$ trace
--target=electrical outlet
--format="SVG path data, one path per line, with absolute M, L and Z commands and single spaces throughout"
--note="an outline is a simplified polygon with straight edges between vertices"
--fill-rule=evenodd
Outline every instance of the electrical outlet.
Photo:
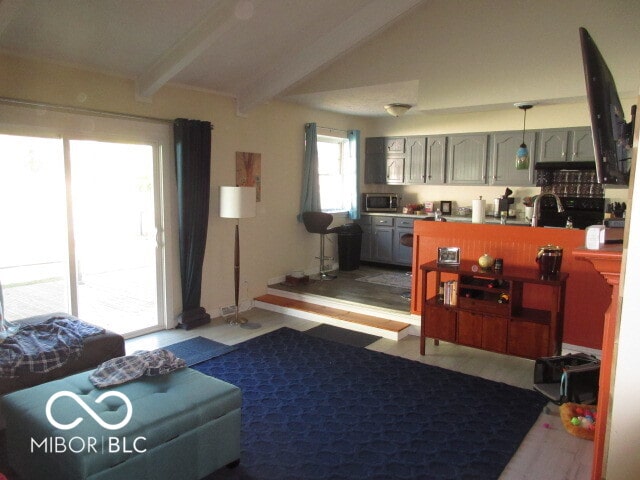
M 220 310 L 221 316 L 225 317 L 228 316 L 234 315 L 236 311 L 236 307 L 237 306 L 233 305 L 231 306 L 221 307 Z

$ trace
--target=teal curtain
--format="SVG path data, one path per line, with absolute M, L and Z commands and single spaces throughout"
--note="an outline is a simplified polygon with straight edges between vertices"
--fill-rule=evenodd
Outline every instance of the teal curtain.
M 300 204 L 300 209 L 297 221 L 302 222 L 302 213 L 309 211 L 321 211 L 320 190 L 318 172 L 317 128 L 316 123 L 309 123 L 305 125 L 305 144 L 303 170 L 302 186 Z
M 350 219 L 360 219 L 360 213 L 359 203 L 360 195 L 359 181 L 360 163 L 360 130 L 351 130 L 347 132 L 347 136 L 349 144 L 349 148 L 348 171 L 349 178 L 347 179 L 352 188 L 350 194 L 351 199 L 350 203 L 349 216 Z

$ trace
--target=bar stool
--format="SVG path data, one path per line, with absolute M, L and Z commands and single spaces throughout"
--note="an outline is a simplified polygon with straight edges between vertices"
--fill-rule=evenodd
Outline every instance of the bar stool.
M 319 257 L 320 263 L 320 280 L 333 280 L 338 276 L 326 273 L 325 260 L 333 260 L 333 257 L 327 257 L 324 253 L 324 247 L 325 235 L 331 233 L 335 233 L 335 229 L 329 229 L 328 226 L 333 222 L 333 217 L 331 214 L 323 212 L 304 212 L 302 215 L 304 225 L 307 231 L 311 233 L 315 233 L 320 235 L 320 253 Z

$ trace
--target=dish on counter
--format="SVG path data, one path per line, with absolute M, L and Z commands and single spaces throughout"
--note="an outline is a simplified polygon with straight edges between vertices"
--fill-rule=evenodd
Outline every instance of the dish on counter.
M 471 215 L 472 211 L 473 210 L 469 207 L 458 207 L 457 210 L 457 214 L 460 216 L 467 216 Z

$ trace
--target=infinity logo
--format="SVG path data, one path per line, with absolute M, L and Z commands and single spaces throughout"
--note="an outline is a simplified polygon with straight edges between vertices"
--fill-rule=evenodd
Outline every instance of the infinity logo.
M 127 396 L 120 392 L 116 391 L 107 391 L 96 398 L 95 402 L 100 403 L 106 398 L 115 396 L 122 399 L 127 408 L 127 413 L 124 419 L 120 422 L 116 424 L 111 424 L 107 423 L 78 396 L 74 393 L 69 391 L 60 391 L 51 396 L 47 402 L 46 407 L 46 416 L 49 422 L 55 427 L 62 430 L 69 430 L 74 428 L 82 422 L 83 418 L 79 417 L 69 424 L 62 424 L 58 422 L 52 417 L 51 410 L 53 404 L 59 397 L 70 397 L 77 403 L 102 427 L 109 430 L 116 430 L 121 428 L 128 424 L 132 416 L 132 405 Z

